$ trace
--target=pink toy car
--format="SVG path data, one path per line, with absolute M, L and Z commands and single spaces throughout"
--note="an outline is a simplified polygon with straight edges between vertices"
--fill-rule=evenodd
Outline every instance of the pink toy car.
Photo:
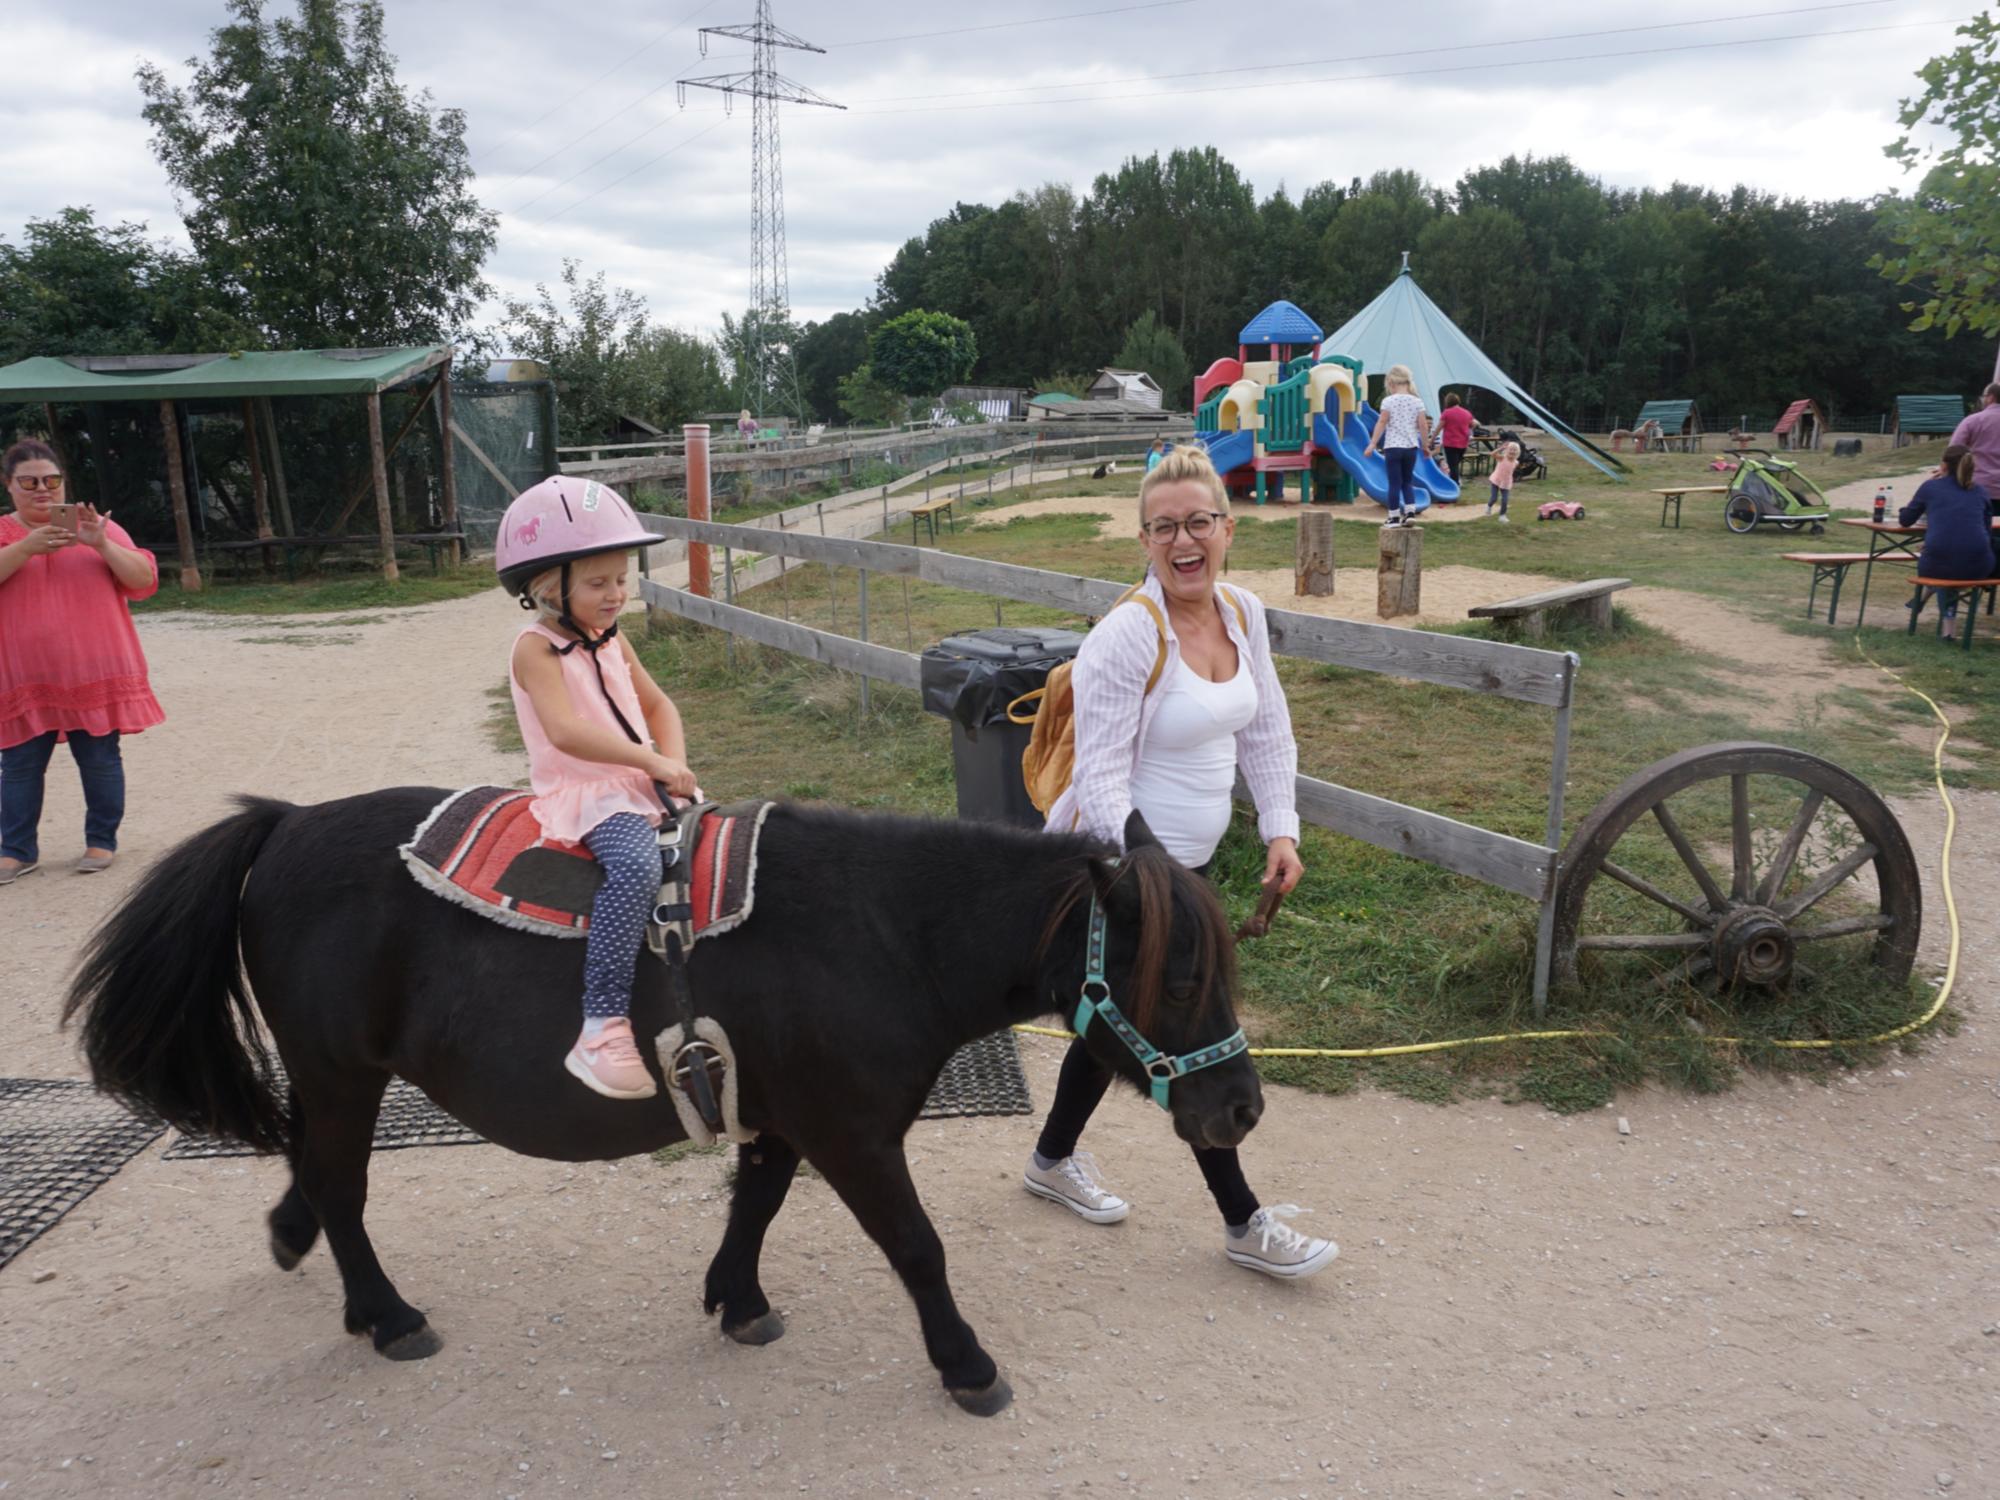
M 1538 522 L 1553 519 L 1580 520 L 1585 517 L 1585 507 L 1582 503 L 1563 501 L 1550 501 L 1539 505 L 1537 511 Z

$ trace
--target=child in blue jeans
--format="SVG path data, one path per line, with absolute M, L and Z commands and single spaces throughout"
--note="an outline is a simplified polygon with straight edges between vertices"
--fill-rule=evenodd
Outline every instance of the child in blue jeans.
M 1494 505 L 1498 503 L 1500 523 L 1508 523 L 1507 508 L 1521 451 L 1518 444 L 1510 441 L 1502 445 L 1495 458 L 1489 481 L 1489 496 L 1485 514 L 1493 515 Z

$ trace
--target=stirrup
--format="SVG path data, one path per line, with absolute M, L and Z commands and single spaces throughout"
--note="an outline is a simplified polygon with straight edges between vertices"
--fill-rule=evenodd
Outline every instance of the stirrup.
M 720 1051 L 710 1042 L 697 1038 L 682 1045 L 674 1054 L 667 1072 L 669 1083 L 687 1099 L 710 1132 L 721 1134 L 724 1124 L 721 1097 L 727 1074 L 727 1064 Z

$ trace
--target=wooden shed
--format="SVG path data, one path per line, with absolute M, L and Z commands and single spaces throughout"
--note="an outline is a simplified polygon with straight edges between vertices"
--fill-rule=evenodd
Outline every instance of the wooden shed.
M 1895 448 L 1905 446 L 1919 438 L 1936 436 L 1948 438 L 1966 415 L 1963 397 L 1955 395 L 1900 395 L 1895 398 L 1895 414 L 1891 429 Z
M 1114 400 L 1135 401 L 1157 408 L 1163 406 L 1163 391 L 1147 372 L 1106 367 L 1100 370 L 1086 392 L 1088 398 L 1099 400 Z
M 1691 452 L 1700 450 L 1703 431 L 1695 401 L 1691 399 L 1650 400 L 1641 409 L 1634 421 L 1632 430 L 1636 435 L 1645 432 L 1649 423 L 1658 422 L 1662 447 Z
M 1823 434 L 1827 425 L 1825 412 L 1813 398 L 1800 398 L 1790 403 L 1773 428 L 1780 450 L 1816 450 L 1820 448 Z

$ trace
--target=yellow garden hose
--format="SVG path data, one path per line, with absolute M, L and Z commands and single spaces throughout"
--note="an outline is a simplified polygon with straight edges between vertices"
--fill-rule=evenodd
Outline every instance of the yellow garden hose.
M 1877 661 L 1861 647 L 1857 633 L 1856 648 L 1876 668 L 1926 703 L 1942 727 L 1933 750 L 1934 781 L 1947 815 L 1941 855 L 1940 878 L 1949 926 L 1949 944 L 1945 975 L 1935 1000 L 1921 1016 L 1889 1031 L 1858 1039 L 1779 1040 L 1706 1035 L 1697 1038 L 1715 1044 L 1744 1045 L 1755 1043 L 1790 1050 L 1819 1050 L 1892 1041 L 1928 1025 L 1940 1014 L 1954 986 L 1960 950 L 1960 931 L 1950 873 L 1950 857 L 1957 816 L 1943 779 L 1942 754 L 1951 734 L 1950 721 L 1934 701 Z M 1355 1059 L 1400 1056 L 1509 1042 L 1612 1038 L 1618 1034 L 1597 1030 L 1566 1029 L 1522 1032 L 1370 1048 L 1280 1047 L 1251 1047 L 1248 1054 L 1254 1058 L 1314 1058 Z M 1074 1038 L 1068 1029 L 1024 1024 L 1011 1028 L 1017 1032 L 1062 1038 Z

